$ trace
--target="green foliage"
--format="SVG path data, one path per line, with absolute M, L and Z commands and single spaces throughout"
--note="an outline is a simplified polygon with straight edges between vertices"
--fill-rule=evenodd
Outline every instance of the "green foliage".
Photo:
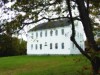
M 26 41 L 25 41 L 21 39 L 20 41 L 19 48 L 18 55 L 25 55 L 26 53 L 26 49 L 27 45 L 26 47 Z
M 4 24 L 4 29 L 6 32 L 6 34 L 11 35 L 15 33 L 19 28 L 20 30 L 22 26 L 23 27 L 22 23 L 25 18 L 25 16 L 19 15 L 17 15 L 15 19 L 10 22 L 8 22 Z
M 100 10 L 99 11 L 100 4 L 100 0 L 97 0 L 93 1 L 95 0 L 90 0 L 90 5 L 91 3 L 90 9 L 90 13 L 93 13 L 91 14 L 97 16 L 99 14 Z
M 97 44 L 100 45 L 100 37 L 97 41 Z
M 26 54 L 26 42 L 22 40 L 21 43 L 19 39 L 15 37 L 11 37 L 5 34 L 1 34 L 3 35 L 0 35 L 0 56 L 8 56 L 19 55 Z

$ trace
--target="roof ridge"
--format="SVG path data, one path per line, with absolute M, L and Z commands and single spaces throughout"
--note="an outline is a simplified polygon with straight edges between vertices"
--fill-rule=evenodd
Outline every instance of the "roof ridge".
M 35 31 L 40 30 L 53 28 L 60 27 L 69 26 L 70 24 L 70 20 L 66 18 L 67 19 L 62 19 L 54 21 L 44 22 L 46 23 L 39 24 L 28 31 L 30 32 L 31 31 Z

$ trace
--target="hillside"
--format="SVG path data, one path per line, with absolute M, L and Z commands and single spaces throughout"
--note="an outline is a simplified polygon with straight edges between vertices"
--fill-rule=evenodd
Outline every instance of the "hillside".
M 88 60 L 81 55 L 72 55 L 68 56 L 21 56 L 5 57 L 1 57 L 0 60 L 0 75 L 90 75 L 90 64 Z

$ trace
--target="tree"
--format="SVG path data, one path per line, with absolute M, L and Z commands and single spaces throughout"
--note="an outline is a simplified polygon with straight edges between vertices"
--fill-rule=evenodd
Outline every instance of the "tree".
M 3 35 L 0 35 L 0 56 L 8 56 L 21 55 L 25 55 L 26 53 L 26 41 L 18 39 L 19 38 L 9 36 L 5 34 L 1 34 Z
M 84 53 L 83 51 L 82 55 L 83 54 L 90 60 L 94 70 L 94 75 L 97 75 L 100 68 L 100 64 L 98 63 L 100 63 L 100 59 L 99 54 L 100 56 L 100 50 L 97 45 L 95 40 L 94 39 L 93 30 L 92 25 L 90 20 L 88 11 L 86 7 L 85 8 L 84 0 L 83 1 L 79 0 L 76 0 L 77 6 L 78 4 L 78 8 L 80 15 L 80 16 L 84 29 L 88 42 L 90 46 L 93 50 L 94 52 L 93 51 L 94 55 L 95 56 L 89 56 L 86 52 Z M 91 52 L 91 54 L 92 54 L 92 53 Z M 98 54 L 97 55 L 97 53 L 98 53 Z
M 20 24 L 19 29 L 21 29 L 26 25 L 39 22 L 40 21 L 45 19 L 49 21 L 54 20 L 65 18 L 69 18 L 71 20 L 72 26 L 72 34 L 71 39 L 72 41 L 84 56 L 88 58 L 87 59 L 91 62 L 93 69 L 93 74 L 96 75 L 99 73 L 100 66 L 99 62 L 100 64 L 100 49 L 96 43 L 96 41 L 94 39 L 93 28 L 95 23 L 93 22 L 96 20 L 93 20 L 93 14 L 95 18 L 97 17 L 97 13 L 100 14 L 97 12 L 100 12 L 100 8 L 99 10 L 100 4 L 100 0 L 94 0 L 96 1 L 92 0 L 28 0 L 30 1 L 26 0 L 16 0 L 15 4 L 12 7 L 13 10 L 18 10 L 16 11 L 25 13 L 25 15 L 20 17 L 19 19 L 14 19 L 17 20 Z M 75 29 L 74 20 L 80 20 L 82 22 L 85 34 L 86 34 L 86 37 L 88 41 L 90 48 L 92 48 L 92 50 L 90 54 L 86 52 L 80 47 L 75 39 Z M 71 11 L 75 8 L 77 8 L 79 12 L 79 15 L 77 15 L 73 17 L 73 12 Z M 96 9 L 98 9 L 98 11 L 93 11 Z M 55 17 L 53 17 L 53 15 L 58 15 Z M 5 0 L 4 1 L 6 4 Z M 97 26 L 99 26 L 98 24 Z

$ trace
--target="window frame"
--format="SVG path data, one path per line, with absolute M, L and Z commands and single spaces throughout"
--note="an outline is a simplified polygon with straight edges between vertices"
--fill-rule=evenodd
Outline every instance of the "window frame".
M 38 48 L 37 43 L 35 46 L 36 51 Z
M 64 49 L 64 43 L 61 43 L 61 48 Z
M 53 36 L 53 32 L 54 31 L 50 30 L 50 36 Z
M 36 32 L 36 37 L 38 37 L 38 32 Z
M 40 33 L 40 37 L 42 37 L 42 30 Z
M 61 32 L 63 36 L 64 34 L 64 29 L 61 29 Z
M 58 30 L 55 30 L 55 34 L 57 37 L 58 34 Z
M 52 49 L 52 43 L 50 43 L 50 49 Z
M 58 49 L 58 43 L 55 43 L 55 49 Z
M 42 44 L 40 44 L 40 49 L 42 49 Z
M 47 29 L 45 32 L 45 37 L 47 37 Z
M 33 48 L 33 44 L 31 44 L 31 51 Z

